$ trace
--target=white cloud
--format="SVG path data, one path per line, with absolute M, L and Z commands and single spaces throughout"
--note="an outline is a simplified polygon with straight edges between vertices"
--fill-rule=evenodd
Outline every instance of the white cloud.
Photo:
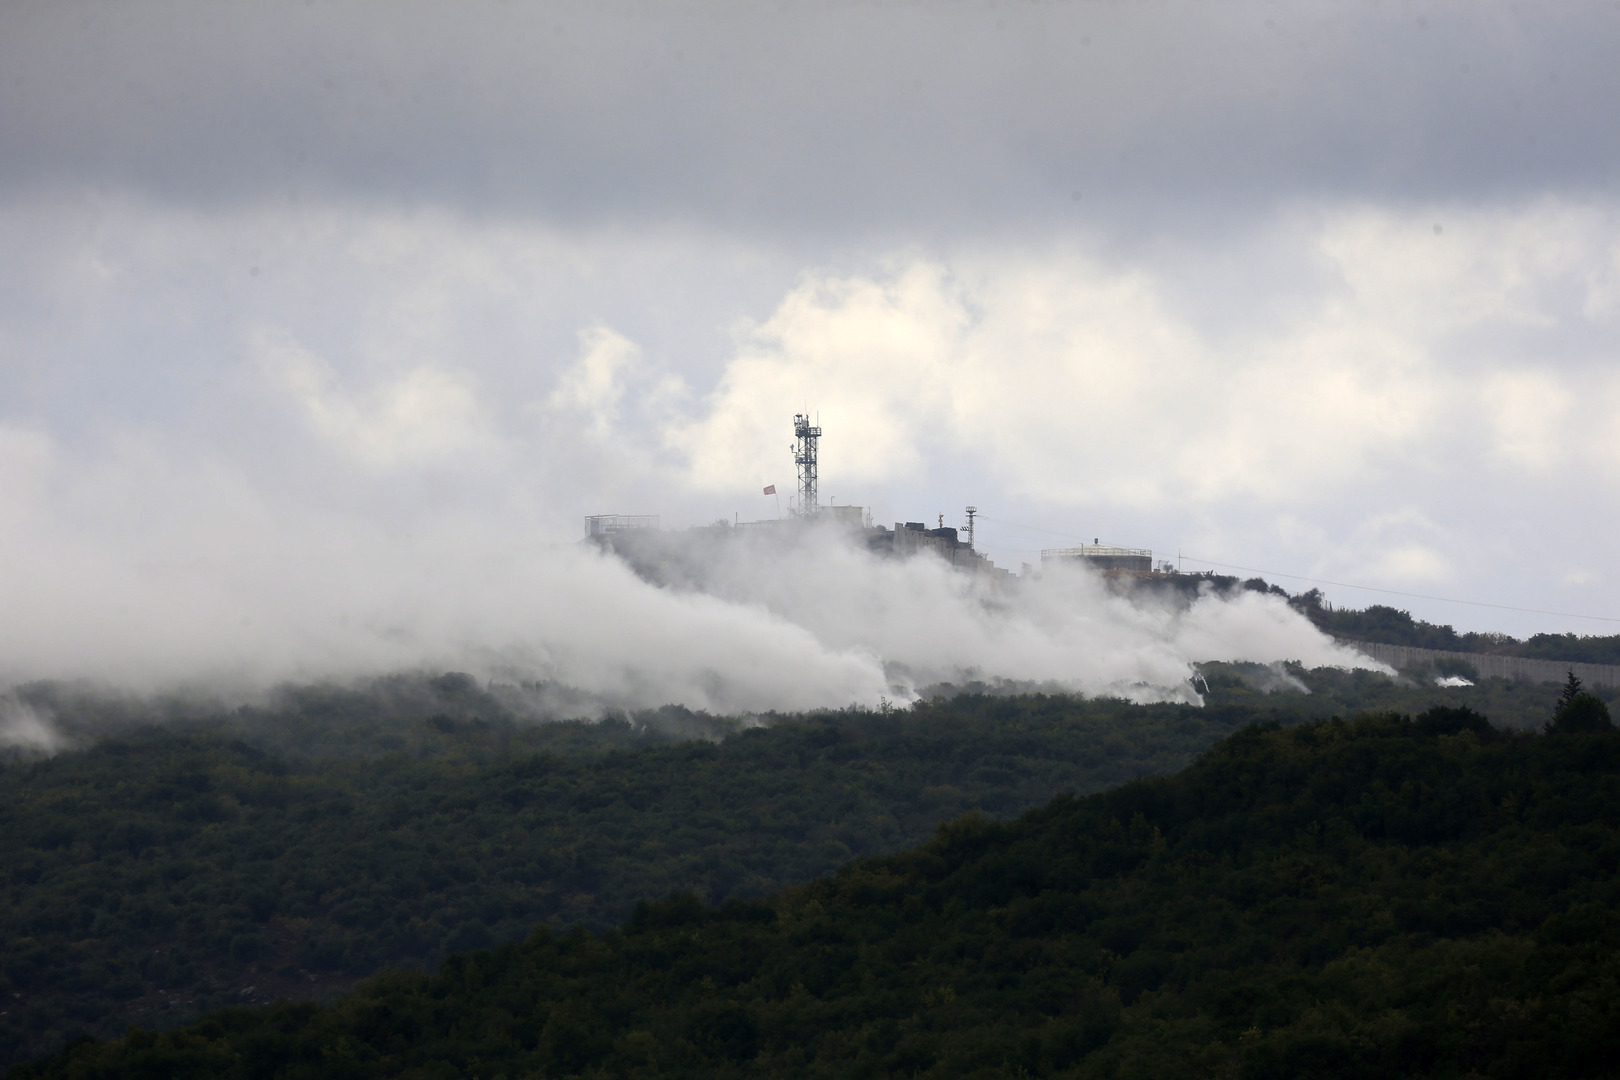
M 54 442 L 46 433 L 0 422 L 0 494 L 0 530 L 19 527 L 28 513 L 46 494 L 56 459 Z
M 297 344 L 261 336 L 257 348 L 261 364 L 293 394 L 317 432 L 346 453 L 372 467 L 391 468 L 432 464 L 460 456 L 484 457 L 499 446 L 491 420 L 480 406 L 469 374 L 424 366 L 405 370 L 360 396 L 346 391 L 330 363 Z
M 1541 335 L 1549 343 L 1603 332 L 1606 323 L 1587 319 L 1578 286 L 1591 265 L 1620 242 L 1620 230 L 1606 211 L 1588 206 L 1541 203 L 1517 210 L 1391 211 L 1353 207 L 1281 228 L 1274 242 L 1312 253 L 1328 272 L 1276 319 L 1216 334 L 1174 303 L 1176 294 L 1152 262 L 1112 266 L 1074 253 L 991 252 L 899 261 L 868 275 L 808 273 L 769 316 L 746 328 L 715 389 L 694 417 L 675 426 L 670 442 L 689 453 L 689 478 L 698 488 L 727 489 L 776 455 L 789 409 L 816 408 L 839 433 L 838 475 L 877 482 L 917 481 L 941 453 L 978 455 L 1005 491 L 1064 505 L 1208 505 L 1246 498 L 1281 507 L 1380 480 L 1399 483 L 1413 466 L 1445 472 L 1482 435 L 1493 453 L 1519 469 L 1543 470 L 1577 447 L 1564 418 L 1583 373 L 1578 355 L 1527 370 L 1480 351 L 1479 344 L 1506 333 Z M 1452 222 L 1439 236 L 1432 229 L 1436 215 Z M 1488 427 L 1476 436 L 1480 404 Z
M 1324 576 L 1352 582 L 1375 582 L 1407 587 L 1432 584 L 1454 579 L 1456 567 L 1455 552 L 1467 546 L 1463 539 L 1419 509 L 1381 510 L 1366 515 L 1351 534 L 1332 546 L 1319 563 Z
M 1504 212 L 1502 207 L 1436 206 L 1398 210 L 1364 206 L 1335 214 L 1325 221 L 1317 241 L 1320 252 L 1342 276 L 1347 288 L 1345 302 L 1380 324 L 1408 337 L 1429 340 L 1479 327 L 1551 327 L 1580 292 L 1570 290 L 1584 279 L 1600 247 L 1615 242 L 1614 220 L 1601 207 L 1559 200 L 1545 200 Z
M 971 500 L 998 517 L 1265 567 L 1395 588 L 1442 581 L 1448 593 L 1501 601 L 1505 581 L 1551 590 L 1585 555 L 1544 576 L 1505 574 L 1555 533 L 1560 551 L 1602 551 L 1614 514 L 1589 497 L 1620 468 L 1620 381 L 1602 363 L 1615 341 L 1612 314 L 1586 305 L 1587 283 L 1617 247 L 1619 218 L 1601 206 L 1500 206 L 1448 211 L 1442 237 L 1431 232 L 1437 211 L 1338 206 L 1280 216 L 1239 261 L 1217 252 L 1109 248 L 1072 239 L 1043 246 L 977 243 L 820 263 L 697 234 L 644 237 L 306 202 L 295 211 L 213 212 L 108 203 L 90 231 L 65 203 L 41 220 L 19 205 L 0 209 L 0 230 L 18 254 L 0 305 L 7 361 L 0 470 L 11 470 L 0 518 L 52 533 L 58 560 L 80 558 L 75 522 L 152 538 L 166 535 L 157 507 L 221 548 L 266 533 L 263 522 L 296 517 L 307 527 L 420 544 L 445 515 L 497 522 L 513 545 L 575 536 L 583 513 L 660 512 L 670 524 L 775 513 L 760 486 L 791 487 L 790 415 L 807 407 L 823 419 L 823 492 L 915 519 Z M 22 266 L 91 267 L 98 259 L 120 271 L 81 290 L 70 273 L 36 295 Z M 1538 499 L 1583 507 L 1582 515 L 1502 513 Z M 1460 239 L 1475 253 L 1426 262 L 1422 244 Z M 94 581 L 105 550 L 82 556 Z M 1414 507 L 1428 524 L 1388 521 Z M 176 459 L 198 467 L 170 477 Z
M 880 559 L 828 529 L 781 550 L 747 541 L 707 548 L 702 533 L 670 538 L 688 546 L 686 567 L 707 578 L 698 589 L 658 588 L 635 577 L 623 563 L 578 545 L 537 545 L 488 520 L 445 517 L 404 536 L 360 514 L 319 514 L 302 507 L 270 514 L 215 465 L 167 456 L 161 446 L 125 446 L 119 454 L 66 471 L 54 492 L 29 505 L 30 526 L 5 535 L 11 557 L 30 572 L 0 575 L 0 680 L 91 678 L 142 691 L 191 685 L 248 693 L 282 680 L 369 675 L 404 669 L 457 669 L 513 680 L 552 680 L 580 691 L 594 707 L 647 707 L 669 702 L 726 712 L 877 703 L 885 694 L 902 699 L 935 680 L 1025 678 L 1144 700 L 1190 699 L 1189 662 L 1210 658 L 1301 659 L 1314 663 L 1356 663 L 1277 602 L 1198 603 L 1187 613 L 1128 605 L 1087 575 L 1053 571 L 1046 579 L 993 590 L 931 558 L 900 562 Z M 0 744 L 46 745 L 47 726 L 9 714 L 0 716 Z M 141 507 L 107 506 L 108 490 L 121 490 Z M 103 516 L 72 519 L 73 507 L 94 507 Z
M 1482 404 L 1493 429 L 1493 451 L 1511 464 L 1530 472 L 1543 472 L 1560 464 L 1573 439 L 1568 418 L 1576 399 L 1570 384 L 1574 381 L 1552 371 L 1499 371 L 1485 378 L 1480 390 Z
M 1149 272 L 1106 268 L 1082 258 L 1034 259 L 1002 256 L 913 263 L 873 278 L 809 277 L 746 337 L 697 421 L 678 428 L 678 443 L 691 448 L 691 477 L 700 486 L 725 487 L 781 442 L 783 403 L 821 410 L 847 447 L 837 465 L 842 476 L 890 481 L 917 478 L 931 449 L 987 454 L 999 482 L 1019 494 L 1072 504 L 1105 501 L 1152 506 L 1190 498 L 1205 503 L 1251 495 L 1280 501 L 1364 474 L 1372 462 L 1418 442 L 1437 395 L 1419 342 L 1380 339 L 1375 327 L 1346 325 L 1331 312 L 1305 326 L 1276 328 L 1233 346 L 1204 339 L 1166 303 Z
M 976 389 L 958 346 L 968 318 L 961 300 L 938 266 L 923 262 L 906 267 L 884 279 L 807 276 L 766 319 L 741 333 L 735 354 L 695 422 L 674 426 L 668 441 L 690 455 L 690 477 L 698 487 L 735 488 L 739 477 L 770 483 L 774 472 L 760 472 L 763 463 L 784 460 L 784 415 L 811 409 L 837 416 L 843 442 L 860 449 L 852 454 L 833 449 L 840 472 L 851 479 L 897 479 L 915 475 L 923 468 L 924 429 L 959 410 L 961 399 Z
M 548 402 L 552 409 L 576 410 L 584 415 L 590 431 L 598 435 L 607 435 L 619 419 L 627 374 L 641 359 L 641 349 L 622 335 L 608 328 L 599 326 L 580 332 L 581 355 L 575 364 L 560 376 Z

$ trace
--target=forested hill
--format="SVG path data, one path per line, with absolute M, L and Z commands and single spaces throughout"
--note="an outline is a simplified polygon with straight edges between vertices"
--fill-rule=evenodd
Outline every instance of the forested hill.
M 449 953 L 523 938 L 536 923 L 604 929 L 619 924 L 637 900 L 686 889 L 711 902 L 759 896 L 831 872 L 854 856 L 895 852 L 924 841 L 940 821 L 974 810 L 1009 818 L 1066 790 L 1085 793 L 1178 768 L 1244 723 L 1468 704 L 1506 726 L 1539 727 L 1553 702 L 1549 689 L 1495 679 L 1459 689 L 1385 678 L 1372 672 L 1203 664 L 1204 708 L 1050 696 L 951 692 L 907 710 L 755 718 L 756 725 L 673 709 L 595 723 L 522 721 L 506 712 L 513 690 L 478 686 L 465 676 L 389 677 L 367 687 L 293 687 L 273 706 L 211 714 L 160 702 L 86 701 L 69 688 L 31 687 L 29 700 L 81 745 L 50 760 L 0 764 L 0 1066 L 41 1056 L 74 1034 L 119 1035 L 129 1026 L 169 1028 L 226 1005 L 329 996 L 388 966 L 434 966 Z
M 1063 797 L 1009 824 L 961 817 L 915 851 L 853 862 L 831 877 L 760 900 L 709 907 L 688 896 L 640 906 L 624 929 L 599 936 L 539 930 L 522 943 L 451 959 L 437 974 L 392 974 L 325 1008 L 301 1003 L 223 1012 L 183 1031 L 73 1047 L 65 1056 L 14 1071 L 15 1080 L 112 1076 L 216 1077 L 785 1076 L 1362 1077 L 1415 1076 L 1569 1077 L 1613 1075 L 1620 1049 L 1620 733 L 1506 734 L 1465 709 L 1434 709 L 1412 721 L 1396 716 L 1251 727 L 1224 741 L 1184 772 L 1081 798 Z
M 1218 592 L 1254 591 L 1276 595 L 1310 619 L 1320 630 L 1343 639 L 1439 650 L 1482 653 L 1579 663 L 1620 664 L 1620 635 L 1579 635 L 1572 633 L 1537 633 L 1523 640 L 1500 632 L 1457 631 L 1453 626 L 1416 619 L 1407 611 L 1379 603 L 1362 608 L 1339 608 L 1327 604 L 1318 588 L 1296 595 L 1259 577 L 1241 580 L 1230 575 L 1189 575 L 1176 591 L 1194 597 L 1200 584 L 1206 582 Z
M 0 1067 L 54 1050 L 76 1031 L 117 1036 L 131 1025 L 168 1027 L 224 1005 L 328 994 L 388 966 L 435 965 L 449 953 L 522 938 L 537 924 L 617 926 L 640 899 L 687 889 L 715 902 L 760 895 L 831 872 L 854 856 L 900 850 L 925 840 L 940 821 L 974 809 L 995 817 L 1013 816 L 1066 790 L 1091 791 L 1181 767 L 1211 743 L 1271 709 L 1267 701 L 1199 709 L 1058 697 L 964 697 L 892 713 L 854 711 L 775 720 L 748 730 L 693 715 L 643 718 L 669 729 L 733 729 L 730 739 L 671 742 L 628 722 L 516 724 L 446 716 L 390 718 L 391 689 L 380 704 L 364 695 L 303 694 L 310 707 L 271 717 L 134 729 L 46 761 L 0 768 Z
M 1327 609 L 1319 607 L 1306 612 L 1319 628 L 1341 638 L 1440 650 L 1482 653 L 1579 663 L 1620 664 L 1620 635 L 1596 636 L 1542 633 L 1521 640 L 1501 633 L 1457 632 L 1452 626 L 1415 619 L 1406 611 L 1383 605 L 1372 605 L 1364 609 Z

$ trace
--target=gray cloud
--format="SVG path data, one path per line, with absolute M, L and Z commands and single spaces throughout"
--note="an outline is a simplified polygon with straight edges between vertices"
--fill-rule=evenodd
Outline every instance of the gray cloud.
M 1619 98 L 1620 15 L 1610 5 L 1066 4 L 803 5 L 767 10 L 743 4 L 306 4 L 17 3 L 0 11 L 0 159 L 8 191 L 106 185 L 188 205 L 321 198 L 423 202 L 597 224 L 679 220 L 807 238 L 830 230 L 872 240 L 961 234 L 962 230 L 1158 225 L 1220 220 L 1298 197 L 1501 198 L 1531 190 L 1593 191 L 1614 180 L 1620 148 L 1607 129 L 1606 103 Z

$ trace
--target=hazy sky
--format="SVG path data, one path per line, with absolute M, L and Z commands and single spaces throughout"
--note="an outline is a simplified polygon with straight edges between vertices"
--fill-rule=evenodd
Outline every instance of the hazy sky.
M 820 414 L 823 498 L 872 506 L 878 521 L 960 519 L 966 503 L 981 507 L 980 545 L 1005 566 L 1090 538 L 1295 575 L 1521 607 L 1620 618 L 1614 536 L 1620 513 L 1620 7 L 1613 3 L 328 3 L 12 3 L 0 6 L 0 584 L 11 643 L 42 628 L 93 653 L 128 637 L 252 620 L 394 570 L 424 596 L 579 535 L 586 513 L 659 513 L 667 526 L 776 514 L 761 486 L 792 489 L 791 415 Z M 1459 628 L 1620 633 L 1620 625 L 1326 588 L 1337 603 L 1391 602 Z

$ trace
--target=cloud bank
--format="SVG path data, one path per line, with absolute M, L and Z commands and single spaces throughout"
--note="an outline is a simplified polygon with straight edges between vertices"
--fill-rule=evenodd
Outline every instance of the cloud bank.
M 12 616 L 0 629 L 1 678 L 11 682 L 42 678 L 79 679 L 146 693 L 185 689 L 249 696 L 281 682 L 360 677 L 410 670 L 462 670 L 507 682 L 551 684 L 586 713 L 672 704 L 725 713 L 904 703 L 930 684 L 978 679 L 1028 681 L 1141 700 L 1198 700 L 1187 680 L 1196 660 L 1300 660 L 1313 665 L 1377 666 L 1322 637 L 1302 618 L 1271 597 L 1203 598 L 1186 607 L 1133 604 L 1108 592 L 1093 575 L 1054 568 L 1039 580 L 993 582 L 959 573 L 937 558 L 880 559 L 849 535 L 832 527 L 737 533 L 721 528 L 666 534 L 667 543 L 686 548 L 694 573 L 678 584 L 649 582 L 616 557 L 586 545 L 522 545 L 469 523 L 449 523 L 409 539 L 352 531 L 335 545 L 318 523 L 277 521 L 250 515 L 218 527 L 263 530 L 256 545 L 224 545 L 213 536 L 161 538 L 168 552 L 93 548 L 81 536 L 67 560 L 47 556 L 67 535 L 13 529 L 7 540 L 33 558 L 36 574 L 9 578 L 0 601 Z M 50 729 L 36 719 L 7 713 L 7 740 L 44 744 Z
M 1300 195 L 1425 201 L 1603 190 L 1620 162 L 1594 107 L 1620 95 L 1611 59 L 1618 28 L 1610 5 L 1243 3 L 805 4 L 768 8 L 725 2 L 550 3 L 540 8 L 478 0 L 449 9 L 419 0 L 271 3 L 230 10 L 183 0 L 120 4 L 43 0 L 6 5 L 0 45 L 9 108 L 0 112 L 1 188 L 42 191 L 89 181 L 191 205 L 338 198 L 431 203 L 594 223 L 699 220 L 774 237 L 940 235 L 1009 227 L 1042 235 L 1082 214 L 1118 215 L 1127 234 L 1150 218 L 1208 227 Z

